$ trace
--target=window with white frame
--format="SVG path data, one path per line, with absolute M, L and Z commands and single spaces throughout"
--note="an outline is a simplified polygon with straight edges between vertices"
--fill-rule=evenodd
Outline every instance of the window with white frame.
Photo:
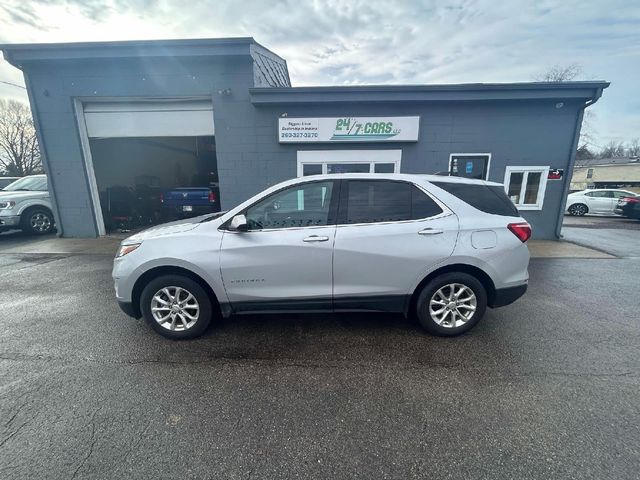
M 549 170 L 549 166 L 506 166 L 504 185 L 507 194 L 519 210 L 541 210 L 543 206 L 544 198 Z
M 297 171 L 298 177 L 310 175 L 340 173 L 400 173 L 401 150 L 394 149 L 392 150 L 302 150 L 297 152 Z

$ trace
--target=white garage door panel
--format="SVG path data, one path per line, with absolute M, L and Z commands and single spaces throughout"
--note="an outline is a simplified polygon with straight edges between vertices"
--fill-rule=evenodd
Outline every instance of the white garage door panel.
M 85 105 L 84 113 L 89 138 L 182 136 L 205 136 L 214 135 L 213 111 L 211 102 L 198 101 L 196 102 L 128 102 L 106 103 L 90 103 Z

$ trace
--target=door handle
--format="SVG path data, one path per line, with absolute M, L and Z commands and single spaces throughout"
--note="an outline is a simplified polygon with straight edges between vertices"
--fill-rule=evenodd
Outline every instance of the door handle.
M 308 243 L 311 242 L 324 242 L 329 240 L 329 236 L 325 236 L 311 235 L 311 236 L 304 238 L 303 241 Z
M 426 228 L 418 232 L 419 235 L 423 235 L 424 236 L 429 235 L 433 235 L 442 234 L 443 230 L 442 229 L 434 228 Z

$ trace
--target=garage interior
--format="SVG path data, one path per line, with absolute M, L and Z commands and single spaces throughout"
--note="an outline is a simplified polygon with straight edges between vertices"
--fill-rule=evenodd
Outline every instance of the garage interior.
M 203 207 L 208 211 L 218 211 L 220 205 L 213 119 L 211 101 L 186 101 L 154 100 L 146 101 L 84 104 L 84 114 L 89 146 L 102 215 L 106 232 L 128 231 L 203 213 Z M 192 206 L 192 196 L 197 193 L 199 197 L 194 201 L 207 204 Z

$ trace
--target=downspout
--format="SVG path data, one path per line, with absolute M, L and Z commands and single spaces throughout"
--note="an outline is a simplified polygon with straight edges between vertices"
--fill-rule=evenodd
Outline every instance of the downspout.
M 574 133 L 574 137 L 571 148 L 569 160 L 565 176 L 565 180 L 562 192 L 561 201 L 561 207 L 558 213 L 558 215 L 555 234 L 557 239 L 561 239 L 561 231 L 563 223 L 564 213 L 566 206 L 567 198 L 574 169 L 581 128 L 585 109 L 597 102 L 602 95 L 603 91 L 603 87 L 596 89 L 594 96 L 583 105 L 580 107 L 577 119 Z

